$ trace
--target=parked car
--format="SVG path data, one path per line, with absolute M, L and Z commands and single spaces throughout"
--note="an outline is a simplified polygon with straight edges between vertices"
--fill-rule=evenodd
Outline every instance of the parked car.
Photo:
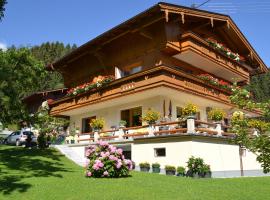
M 15 144 L 17 146 L 24 145 L 26 142 L 26 138 L 27 140 L 28 135 L 31 136 L 32 140 L 31 141 L 32 144 L 36 144 L 37 142 L 37 137 L 35 136 L 33 132 L 29 131 L 16 131 L 12 133 L 6 138 L 6 139 L 5 143 L 8 144 Z

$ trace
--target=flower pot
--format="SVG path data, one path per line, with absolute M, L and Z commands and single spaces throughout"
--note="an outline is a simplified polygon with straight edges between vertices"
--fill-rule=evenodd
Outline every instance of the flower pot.
M 160 168 L 158 167 L 153 167 L 152 170 L 153 173 L 160 173 Z
M 188 115 L 187 118 L 188 119 L 196 119 L 196 117 L 193 113 L 192 115 Z
M 177 176 L 180 177 L 184 177 L 186 175 L 182 173 L 178 173 Z
M 175 175 L 175 172 L 177 171 L 171 170 L 166 170 L 166 175 Z
M 202 176 L 197 172 L 193 173 L 192 172 L 192 177 L 195 178 L 200 178 Z
M 140 167 L 140 170 L 143 172 L 149 172 L 150 168 L 146 167 Z
M 204 174 L 204 178 L 211 178 L 211 172 L 207 172 Z
M 73 144 L 75 143 L 75 140 L 70 140 L 70 143 Z

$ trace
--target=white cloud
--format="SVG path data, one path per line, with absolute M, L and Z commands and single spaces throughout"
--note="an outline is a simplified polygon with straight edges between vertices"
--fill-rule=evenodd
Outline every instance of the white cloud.
M 0 49 L 3 49 L 1 50 L 6 51 L 7 49 L 7 44 L 3 43 L 4 42 L 0 42 Z

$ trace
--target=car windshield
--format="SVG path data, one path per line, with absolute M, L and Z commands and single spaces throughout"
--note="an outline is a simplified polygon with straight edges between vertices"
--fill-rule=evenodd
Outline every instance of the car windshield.
M 22 135 L 33 135 L 33 132 L 27 131 L 22 133 L 24 134 Z

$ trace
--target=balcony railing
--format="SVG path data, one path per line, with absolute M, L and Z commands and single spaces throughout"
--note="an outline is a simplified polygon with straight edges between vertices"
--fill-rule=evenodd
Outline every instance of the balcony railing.
M 165 136 L 178 134 L 183 135 L 198 135 L 214 137 L 221 137 L 232 138 L 236 135 L 227 131 L 231 128 L 229 126 L 225 126 L 199 120 L 189 119 L 183 121 L 176 121 L 156 124 L 153 126 L 148 126 L 148 125 L 133 127 L 126 128 L 122 128 L 97 132 L 93 132 L 80 134 L 78 139 L 78 143 L 87 141 L 88 142 L 96 142 L 100 140 L 105 141 L 116 141 L 123 142 L 128 141 L 139 138 L 143 138 L 161 136 Z
M 84 93 L 82 93 L 76 96 L 69 96 L 54 102 L 51 105 L 51 109 L 50 113 L 53 115 L 61 114 L 61 112 L 78 108 L 78 107 L 90 105 L 90 104 L 103 101 L 114 98 L 120 97 L 132 91 L 143 92 L 151 88 L 164 87 L 168 87 L 190 93 L 202 96 L 226 103 L 230 103 L 228 97 L 231 93 L 229 91 L 207 83 L 197 77 L 190 74 L 187 74 L 180 70 L 179 69 L 167 66 L 157 66 L 120 79 L 115 80 L 103 87 L 94 90 L 90 90 Z

